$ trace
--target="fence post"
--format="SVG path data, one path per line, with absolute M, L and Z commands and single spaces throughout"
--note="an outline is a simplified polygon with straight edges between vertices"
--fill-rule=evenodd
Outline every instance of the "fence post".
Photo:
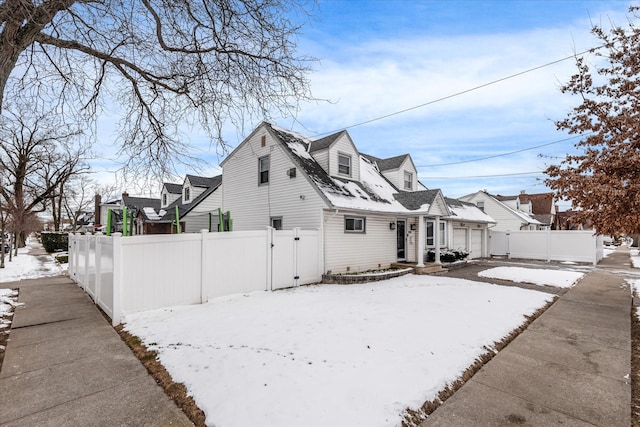
M 89 239 L 89 235 L 83 235 L 82 238 L 84 241 L 85 250 L 84 251 L 84 270 L 83 279 L 82 284 L 83 282 L 83 288 L 86 292 L 89 282 L 89 260 L 90 254 Z
M 74 271 L 75 265 L 74 261 L 75 253 L 76 242 L 75 241 L 75 237 L 73 233 L 69 233 L 68 261 L 69 263 L 68 271 L 70 279 L 74 281 L 75 283 L 74 276 Z
M 208 292 L 205 292 L 204 285 L 205 287 L 205 275 L 204 271 L 208 254 L 206 254 L 206 237 L 210 230 L 202 229 L 201 232 L 201 255 L 200 278 L 200 303 L 203 304 L 208 301 Z
M 94 236 L 95 240 L 95 257 L 94 261 L 95 269 L 95 294 L 94 303 L 97 304 L 99 299 L 101 284 L 102 259 L 100 239 L 101 239 L 102 233 L 98 231 Z
M 293 236 L 294 240 L 293 245 L 293 264 L 294 268 L 293 270 L 294 278 L 293 282 L 294 286 L 299 286 L 300 281 L 299 276 L 299 259 L 300 261 L 299 253 L 300 247 L 299 249 L 300 234 L 301 228 L 297 227 L 292 230 L 294 231 Z
M 267 225 L 266 230 L 266 247 L 267 251 L 266 262 L 266 273 L 267 271 L 266 278 L 266 290 L 272 290 L 272 283 L 273 279 L 272 274 L 273 240 L 273 228 Z
M 122 294 L 121 296 L 123 281 L 122 254 L 122 233 L 112 233 L 113 245 L 113 306 L 112 311 L 113 315 L 112 320 L 112 326 L 116 326 L 121 323 L 122 309 Z

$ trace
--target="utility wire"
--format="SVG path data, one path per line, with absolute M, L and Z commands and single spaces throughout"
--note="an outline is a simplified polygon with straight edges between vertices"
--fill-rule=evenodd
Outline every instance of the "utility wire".
M 519 173 L 499 174 L 488 175 L 472 176 L 468 176 L 458 177 L 460 176 L 452 177 L 429 177 L 419 176 L 418 178 L 422 180 L 453 180 L 468 179 L 491 178 L 501 177 L 516 176 L 538 174 L 542 174 L 542 171 L 536 171 L 532 172 L 523 172 Z
M 591 134 L 582 134 L 573 136 L 547 143 L 525 148 L 518 150 L 489 156 L 480 158 L 476 158 L 467 160 L 454 162 L 437 164 L 423 165 L 415 166 L 418 167 L 433 167 L 454 165 L 467 163 L 485 160 L 495 158 L 506 156 L 530 150 L 547 146 L 586 136 Z
M 531 68 L 526 70 L 503 77 L 468 89 L 445 96 L 431 101 L 381 116 L 344 127 L 343 128 L 316 134 L 318 136 L 328 135 L 347 129 L 349 129 L 367 124 L 401 114 L 429 105 L 449 99 L 498 83 L 556 64 L 605 47 L 605 44 L 597 47 L 591 48 L 578 53 Z

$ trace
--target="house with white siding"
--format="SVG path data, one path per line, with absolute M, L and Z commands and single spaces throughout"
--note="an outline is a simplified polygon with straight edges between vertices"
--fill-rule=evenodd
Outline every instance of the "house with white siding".
M 160 211 L 164 213 L 155 221 L 162 223 L 175 223 L 177 209 L 182 232 L 193 233 L 203 230 L 217 231 L 218 221 L 218 209 L 222 207 L 222 176 L 208 177 L 203 177 L 187 174 L 182 184 L 165 183 L 161 192 L 161 198 Z
M 446 199 L 440 190 L 428 190 L 417 180 L 417 171 L 409 154 L 388 159 L 381 159 L 359 153 L 348 132 L 344 131 L 316 140 L 279 128 L 268 123 L 262 123 L 221 163 L 223 208 L 232 213 L 234 230 L 255 230 L 270 226 L 276 229 L 318 229 L 322 230 L 324 253 L 324 272 L 329 273 L 343 273 L 385 268 L 398 261 L 414 262 L 419 266 L 424 265 L 425 251 L 432 247 L 437 255 L 442 248 L 464 245 L 466 250 L 473 249 L 475 257 L 487 256 L 487 226 L 494 221 L 471 204 Z
M 496 223 L 491 230 L 500 231 L 533 230 L 545 229 L 547 225 L 535 218 L 531 211 L 531 203 L 527 201 L 526 203 L 521 204 L 518 196 L 509 197 L 492 195 L 483 190 L 459 198 L 460 200 L 475 204 L 479 208 L 494 219 Z

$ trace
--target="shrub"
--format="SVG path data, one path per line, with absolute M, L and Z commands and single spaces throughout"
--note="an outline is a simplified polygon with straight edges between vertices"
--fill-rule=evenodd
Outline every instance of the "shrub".
M 464 250 L 459 249 L 457 250 L 441 250 L 440 255 L 440 262 L 454 262 L 457 260 L 461 260 L 466 258 L 470 254 Z M 435 262 L 435 250 L 431 249 L 427 251 L 427 262 Z
M 44 248 L 48 253 L 52 253 L 58 251 L 68 251 L 68 234 L 60 232 L 43 232 L 41 235 L 41 241 Z
M 58 261 L 57 262 L 62 264 L 64 263 L 68 263 L 68 255 L 59 255 L 54 258 Z

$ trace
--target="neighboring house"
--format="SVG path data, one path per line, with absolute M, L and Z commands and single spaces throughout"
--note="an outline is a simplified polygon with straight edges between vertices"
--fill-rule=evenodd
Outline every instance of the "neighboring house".
M 541 230 L 549 226 L 535 218 L 531 212 L 531 203 L 528 201 L 522 204 L 517 196 L 495 196 L 490 194 L 483 190 L 459 198 L 459 200 L 475 204 L 481 210 L 495 220 L 496 224 L 492 228 L 492 230 L 499 231 L 522 230 Z
M 562 230 L 590 230 L 591 228 L 590 224 L 585 224 L 575 219 L 576 211 L 569 209 L 569 210 L 558 212 L 557 217 L 557 229 Z
M 505 201 L 508 205 L 524 212 L 532 216 L 546 227 L 556 228 L 556 206 L 553 193 L 546 193 L 528 194 L 523 190 L 518 196 L 503 196 L 499 195 L 495 196 L 498 200 Z
M 477 229 L 482 231 L 481 236 L 468 232 L 467 248 L 480 247 L 480 252 L 473 256 L 487 256 L 488 226 L 493 220 L 471 204 L 447 201 L 439 190 L 427 190 L 418 182 L 416 169 L 409 155 L 381 159 L 359 153 L 348 133 L 344 130 L 316 141 L 263 122 L 223 162 L 223 207 L 232 213 L 234 230 L 255 230 L 269 226 L 279 229 L 321 229 L 323 236 L 325 272 L 340 273 L 389 267 L 392 262 L 405 261 L 423 264 L 425 252 L 430 247 L 439 250 L 453 243 L 453 228 Z M 456 243 L 460 242 L 461 232 L 456 232 Z M 480 239 L 479 246 L 470 239 Z M 402 192 L 399 187 L 413 190 Z
M 199 232 L 204 229 L 217 232 L 218 218 L 218 209 L 222 207 L 222 176 L 208 177 L 203 177 L 192 175 L 186 175 L 182 185 L 169 183 L 164 183 L 161 195 L 160 212 L 164 211 L 155 222 L 167 224 L 175 223 L 176 205 L 178 209 L 178 213 L 181 224 L 182 232 Z
M 222 207 L 222 179 L 221 175 L 213 177 L 203 177 L 187 174 L 182 184 L 164 183 L 160 199 L 139 197 L 132 197 L 123 192 L 122 199 L 109 201 L 100 205 L 103 227 L 106 223 L 107 209 L 112 209 L 112 232 L 119 232 L 123 231 L 122 222 L 122 207 L 127 205 L 127 210 L 132 213 L 134 219 L 133 234 L 169 234 L 177 232 L 176 219 L 176 208 L 177 208 L 181 232 L 199 232 L 204 229 L 217 231 L 218 219 L 218 209 Z

